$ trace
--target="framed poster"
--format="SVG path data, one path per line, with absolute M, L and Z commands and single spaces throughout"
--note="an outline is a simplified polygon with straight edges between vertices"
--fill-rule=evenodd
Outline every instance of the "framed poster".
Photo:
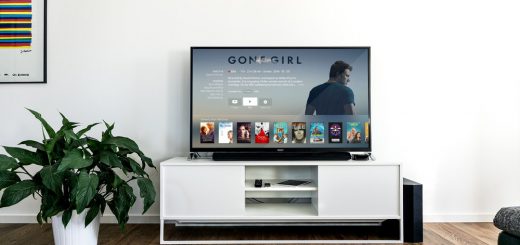
M 11 83 L 46 83 L 46 0 L 0 0 L 0 84 Z

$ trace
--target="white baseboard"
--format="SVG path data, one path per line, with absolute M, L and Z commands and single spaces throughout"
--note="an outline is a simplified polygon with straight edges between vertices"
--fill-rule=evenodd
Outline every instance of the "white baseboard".
M 425 214 L 422 220 L 426 223 L 441 222 L 492 222 L 495 214 L 443 214 L 442 215 L 436 214 Z M 37 223 L 35 215 L 21 214 L 23 215 L 0 214 L 0 223 Z M 144 215 L 131 215 L 128 223 L 147 223 L 152 224 L 159 223 L 160 218 L 158 214 L 148 214 Z M 117 223 L 114 215 L 108 214 L 101 217 L 101 223 Z
M 494 213 L 489 213 L 485 214 L 424 214 L 423 216 L 423 220 L 425 223 L 442 222 L 493 222 L 493 219 L 495 215 Z
M 4 214 L 0 214 L 0 223 L 37 223 L 36 214 L 24 214 L 18 215 Z M 148 214 L 144 215 L 130 215 L 129 222 L 127 223 L 141 223 L 158 224 L 160 219 L 158 214 Z M 107 214 L 101 217 L 101 223 L 117 223 L 116 217 L 112 214 Z

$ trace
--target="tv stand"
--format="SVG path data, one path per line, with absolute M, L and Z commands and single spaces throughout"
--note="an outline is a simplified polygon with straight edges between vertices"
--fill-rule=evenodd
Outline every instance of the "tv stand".
M 321 160 L 347 161 L 351 159 L 351 156 L 349 152 L 214 152 L 213 155 L 213 160 L 218 161 L 298 161 Z
M 298 243 L 403 243 L 403 218 L 401 165 L 397 163 L 384 163 L 376 161 L 231 161 L 213 161 L 209 159 L 188 160 L 185 156 L 164 161 L 160 165 L 160 244 L 249 244 L 258 243 L 265 244 Z M 221 227 L 232 226 L 258 225 L 262 227 L 271 225 L 284 227 L 279 229 L 291 229 L 285 227 L 312 224 L 318 226 L 328 225 L 332 226 L 361 224 L 370 225 L 379 225 L 388 221 L 397 224 L 396 229 L 391 237 L 378 240 L 301 240 L 301 236 L 292 240 L 264 240 L 255 235 L 247 241 L 224 237 L 212 236 L 195 241 L 193 236 L 182 238 L 182 232 L 176 233 L 178 227 L 187 226 Z M 288 179 L 311 181 L 307 184 L 294 186 L 277 184 Z M 169 240 L 165 240 L 165 222 L 176 224 Z M 256 178 L 271 183 L 270 187 L 257 188 L 253 185 Z M 299 201 L 278 202 L 281 199 L 290 199 Z

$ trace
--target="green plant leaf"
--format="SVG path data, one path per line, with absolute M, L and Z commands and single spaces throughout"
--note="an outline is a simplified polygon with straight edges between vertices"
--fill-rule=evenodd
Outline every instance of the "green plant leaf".
M 66 227 L 70 221 L 72 214 L 72 209 L 66 209 L 63 213 L 62 218 L 62 222 L 65 228 L 66 228 Z
M 127 223 L 128 219 L 125 219 L 125 216 L 121 217 L 117 214 L 124 212 L 119 210 L 115 200 L 112 200 L 107 203 L 110 209 L 115 216 L 117 220 L 120 227 L 121 231 L 124 231 L 125 225 Z
M 38 149 L 37 151 L 36 149 L 36 154 L 38 155 L 42 162 L 42 166 L 47 165 L 52 163 L 49 160 L 50 155 L 46 152 Z
M 72 205 L 76 203 L 76 193 L 78 181 L 78 175 L 80 174 L 77 174 L 72 170 L 68 170 L 63 172 L 64 174 L 65 182 L 68 183 L 68 187 L 70 187 L 66 190 L 70 190 L 69 196 L 70 194 L 70 199 L 68 200 L 70 203 Z M 64 186 L 67 187 L 67 184 Z
M 22 148 L 14 147 L 10 147 L 4 146 L 4 148 L 8 154 L 15 158 L 19 160 L 20 164 L 24 165 L 35 164 L 39 165 L 43 165 L 42 160 L 38 154 Z
M 67 125 L 71 123 L 70 122 L 61 112 L 59 113 L 62 117 L 62 123 L 63 125 Z
M 119 188 L 120 185 L 124 183 L 126 183 L 116 174 L 114 174 L 113 178 L 114 176 L 114 179 L 112 185 L 113 187 L 118 188 Z
M 72 129 L 66 129 L 62 132 L 64 132 L 65 138 L 67 142 L 71 142 L 73 140 L 79 140 L 78 136 L 74 133 Z
M 104 142 L 103 143 L 107 144 L 111 144 L 116 146 L 120 148 L 125 148 L 140 155 L 142 155 L 142 153 L 139 148 L 137 144 L 132 140 L 128 138 L 124 137 L 116 136 L 118 137 L 112 137 L 108 139 Z
M 27 140 L 19 143 L 19 145 L 24 145 L 43 151 L 45 151 L 45 147 L 42 143 L 32 140 Z
M 100 203 L 100 209 L 101 215 L 103 215 L 105 210 L 106 205 L 106 201 L 104 197 L 100 194 L 98 193 L 95 198 L 98 203 Z
M 100 156 L 100 161 L 108 166 L 121 168 L 122 169 L 124 168 L 121 162 L 121 161 L 115 153 L 108 151 L 101 151 Z
M 10 186 L 20 181 L 20 179 L 16 173 L 8 171 L 2 170 L 0 170 L 0 190 L 2 190 L 2 189 Z
M 89 204 L 97 192 L 96 188 L 98 187 L 99 179 L 97 175 L 93 174 L 89 174 L 85 171 L 83 171 L 79 174 L 78 183 L 76 187 L 76 192 L 75 196 L 76 200 L 76 208 L 78 214 L 82 212 Z
M 53 152 L 60 151 L 54 149 L 56 145 L 58 142 L 59 141 L 63 139 L 64 135 L 63 131 L 57 131 L 59 132 L 55 134 L 55 136 L 45 142 L 45 151 L 49 154 L 51 154 Z
M 100 169 L 99 167 L 100 171 L 98 172 L 97 172 L 99 179 L 100 184 L 107 184 L 107 185 L 113 182 L 113 179 L 114 173 L 112 169 L 104 165 L 99 165 Z
M 100 123 L 93 123 L 95 124 L 91 124 L 89 125 L 85 128 L 79 131 L 78 131 L 77 135 L 79 136 L 77 137 L 80 137 L 87 132 L 93 127 L 99 124 Z
M 37 221 L 41 226 L 43 223 L 41 210 L 37 215 L 36 220 L 37 218 Z
M 127 183 L 123 183 L 114 193 L 114 197 L 112 201 L 108 202 L 110 208 L 116 217 L 121 230 L 123 231 L 125 226 L 129 219 L 128 214 L 130 208 L 135 202 L 136 198 L 134 194 L 133 195 L 133 190 Z
M 56 194 L 52 191 L 45 188 L 44 187 L 41 191 L 42 196 L 40 209 L 42 213 L 42 218 L 46 219 L 52 217 L 67 208 L 61 203 L 62 199 Z
M 43 167 L 41 171 L 40 172 L 44 186 L 51 190 L 55 193 L 59 195 L 61 195 L 62 191 L 63 178 L 62 174 L 58 173 L 57 170 L 55 166 L 48 165 L 48 166 Z
M 153 184 L 151 180 L 147 178 L 138 178 L 137 181 L 138 185 L 140 189 L 140 197 L 144 199 L 144 203 L 143 214 L 148 210 L 155 201 L 156 193 Z
M 62 116 L 62 126 L 63 124 L 62 128 L 65 129 L 71 129 L 75 128 L 78 123 L 74 122 L 70 122 L 60 111 L 60 115 Z
M 16 159 L 13 158 L 2 154 L 0 154 L 0 171 L 19 167 L 18 163 L 17 163 Z
M 33 110 L 26 108 L 28 110 L 39 120 L 47 132 L 50 138 L 51 138 L 55 137 L 55 133 L 56 134 L 53 128 L 42 118 L 41 114 Z
M 43 185 L 43 183 L 40 172 L 37 172 L 37 173 L 33 175 L 32 181 L 37 185 L 39 189 L 41 188 L 46 189 Z
M 95 219 L 98 214 L 100 210 L 100 206 L 97 203 L 93 205 L 87 213 L 85 220 L 85 227 L 86 227 Z
M 129 162 L 130 168 L 131 166 L 132 171 L 138 175 L 143 176 L 148 176 L 148 175 L 143 169 L 136 161 L 131 158 L 127 158 Z
M 120 156 L 124 156 L 125 158 L 128 154 L 132 154 L 133 152 L 127 149 L 121 148 L 117 151 L 117 154 Z
M 153 165 L 152 159 L 148 157 L 147 157 L 143 154 L 141 155 L 140 156 L 140 157 L 143 163 L 143 170 L 144 168 L 144 163 L 146 163 L 149 167 L 153 168 L 157 168 Z
M 70 149 L 72 149 L 85 146 L 87 144 L 88 140 L 87 138 L 83 138 L 79 139 L 75 141 L 71 142 L 71 144 L 69 146 Z
M 66 153 L 58 167 L 58 171 L 62 171 L 66 169 L 78 169 L 87 167 L 91 166 L 93 162 L 93 158 L 83 158 L 83 155 L 80 149 L 75 149 Z
M 102 133 L 102 139 L 101 141 L 103 142 L 112 137 L 112 131 L 114 127 L 115 123 L 114 123 L 111 125 L 110 126 L 107 122 L 103 121 L 107 129 Z
M 32 180 L 24 180 L 7 187 L 4 191 L 4 192 L 0 201 L 0 207 L 6 207 L 11 206 L 19 202 L 35 192 L 37 189 L 37 187 Z
M 130 167 L 130 163 L 128 159 L 130 158 L 126 157 L 121 157 L 121 160 L 124 167 L 123 170 L 124 174 L 128 176 L 128 173 L 127 172 L 133 173 L 134 172 L 131 166 Z

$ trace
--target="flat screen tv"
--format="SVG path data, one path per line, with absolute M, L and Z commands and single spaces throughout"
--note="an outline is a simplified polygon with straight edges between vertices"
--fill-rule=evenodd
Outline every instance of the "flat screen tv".
M 191 125 L 190 152 L 235 152 L 259 153 L 280 152 L 301 153 L 371 151 L 370 88 L 370 47 L 191 47 Z

